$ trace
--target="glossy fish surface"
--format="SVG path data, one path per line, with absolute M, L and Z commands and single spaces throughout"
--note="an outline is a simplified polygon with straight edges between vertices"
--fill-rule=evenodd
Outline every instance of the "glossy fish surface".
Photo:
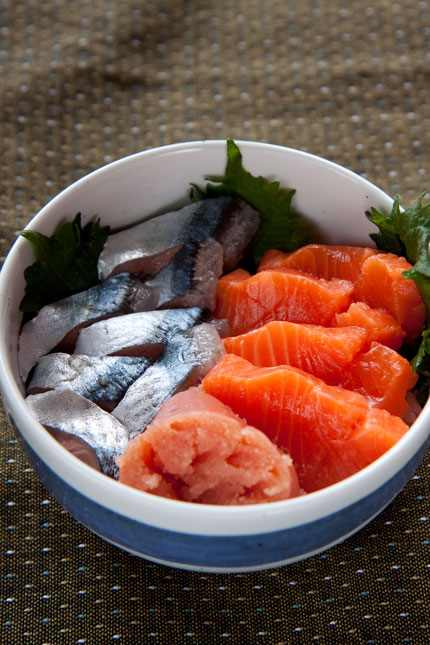
M 141 356 L 156 358 L 161 354 L 170 336 L 178 331 L 185 331 L 198 322 L 203 314 L 203 309 L 196 307 L 180 309 L 170 309 L 129 314 L 98 322 L 80 331 L 76 344 L 75 353 L 96 356 L 110 355 Z
M 152 290 L 130 274 L 124 273 L 113 277 L 89 289 L 53 303 L 42 308 L 37 315 L 23 326 L 18 343 L 18 361 L 21 378 L 25 382 L 30 371 L 40 357 L 55 349 L 59 351 L 73 351 L 78 330 L 92 322 L 125 313 L 144 311 L 152 308 L 154 304 L 154 296 L 158 300 L 158 295 Z
M 154 289 L 160 294 L 157 307 L 162 308 L 184 307 L 197 306 L 213 310 L 216 304 L 216 292 L 218 280 L 222 274 L 223 262 L 223 249 L 221 244 L 214 239 L 210 238 L 202 242 L 196 242 L 186 243 L 167 265 L 155 276 L 145 282 L 148 286 Z
M 67 440 L 72 435 L 80 440 L 80 449 L 84 448 L 82 441 L 87 444 L 88 462 L 95 453 L 103 473 L 117 478 L 117 467 L 114 460 L 125 448 L 129 439 L 129 433 L 121 423 L 110 414 L 91 401 L 70 390 L 55 390 L 44 393 L 27 396 L 25 402 L 42 425 L 51 431 L 54 436 L 67 446 Z M 54 433 L 59 430 L 62 434 Z
M 121 401 L 111 413 L 130 431 L 130 438 L 144 430 L 154 417 L 162 403 L 175 393 L 186 389 L 199 383 L 206 374 L 221 358 L 225 352 L 223 345 L 217 332 L 213 326 L 207 323 L 203 323 L 185 332 L 179 332 L 171 338 L 164 353 L 158 361 L 148 368 L 144 374 L 130 387 Z
M 27 389 L 27 395 L 40 393 L 51 390 L 72 390 L 76 393 L 92 401 L 107 411 L 111 411 L 120 400 L 128 388 L 150 365 L 151 361 L 145 358 L 122 356 L 103 356 L 99 357 L 61 353 L 52 353 L 41 358 L 37 363 Z
M 98 273 L 101 280 L 121 271 L 140 272 L 152 275 L 162 268 L 180 247 L 183 242 L 182 230 L 192 219 L 199 210 L 196 204 L 190 204 L 181 209 L 153 217 L 127 229 L 109 235 L 98 261 Z
M 233 198 L 231 203 L 228 217 L 225 217 L 215 231 L 213 237 L 223 246 L 223 273 L 233 270 L 242 258 L 246 249 L 250 243 L 259 226 L 260 218 L 259 213 L 248 204 L 239 198 Z
M 119 272 L 126 271 L 134 273 L 141 273 L 152 276 L 159 272 L 182 248 L 184 244 L 203 241 L 212 237 L 226 247 L 226 262 L 228 267 L 235 265 L 257 229 L 259 220 L 259 214 L 242 200 L 235 196 L 221 196 L 209 198 L 187 205 L 180 209 L 150 218 L 134 226 L 110 235 L 99 258 L 98 267 L 100 280 Z
M 146 284 L 159 292 L 160 296 L 157 307 L 200 306 L 213 310 L 216 302 L 216 284 L 222 273 L 235 266 L 239 261 L 257 229 L 259 222 L 259 214 L 242 200 L 234 196 L 215 197 L 198 202 L 206 207 L 199 215 L 200 219 L 192 222 L 184 233 L 187 237 L 179 250 L 159 273 L 147 280 Z

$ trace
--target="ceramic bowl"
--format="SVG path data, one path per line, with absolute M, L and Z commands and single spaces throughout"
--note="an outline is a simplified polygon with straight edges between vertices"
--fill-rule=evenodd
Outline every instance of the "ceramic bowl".
M 423 456 L 429 442 L 430 408 L 428 404 L 405 436 L 381 458 L 351 477 L 327 488 L 300 498 L 259 505 L 224 507 L 173 501 L 132 489 L 92 469 L 66 451 L 37 421 L 26 406 L 17 372 L 17 337 L 21 319 L 19 305 L 24 289 L 23 270 L 34 260 L 29 243 L 20 237 L 11 249 L 0 274 L 0 384 L 5 408 L 32 465 L 52 495 L 81 523 L 106 540 L 136 555 L 171 566 L 207 572 L 239 572 L 275 567 L 306 558 L 342 541 L 374 518 L 399 492 L 412 475 Z M 97 215 L 114 229 L 132 224 L 145 216 L 187 204 L 190 182 L 202 184 L 205 174 L 223 174 L 226 158 L 226 141 L 205 141 L 171 145 L 138 153 L 111 163 L 78 180 L 49 202 L 27 226 L 50 235 L 59 222 L 81 211 L 83 224 Z M 372 226 L 363 213 L 371 206 L 387 212 L 391 207 L 393 199 L 365 179 L 338 165 L 304 152 L 268 144 L 242 141 L 238 143 L 243 155 L 244 165 L 250 172 L 279 180 L 284 187 L 295 187 L 294 208 L 305 215 L 312 226 L 316 240 L 342 244 L 369 245 Z

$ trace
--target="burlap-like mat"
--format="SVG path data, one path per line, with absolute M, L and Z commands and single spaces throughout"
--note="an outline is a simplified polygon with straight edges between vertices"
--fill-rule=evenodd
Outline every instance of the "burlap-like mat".
M 0 252 L 2 261 L 17 232 L 52 196 L 80 176 L 115 158 L 160 144 L 205 138 L 254 139 L 290 146 L 321 154 L 362 174 L 391 194 L 399 193 L 405 204 L 429 188 L 430 148 L 430 8 L 427 0 L 388 1 L 298 0 L 177 1 L 47 0 L 43 2 L 0 1 L 0 80 L 1 124 Z M 132 558 L 88 532 L 56 504 L 30 469 L 2 415 L 1 420 L 1 642 L 58 645 L 62 643 L 285 643 L 428 643 L 430 639 L 429 592 L 430 498 L 428 457 L 397 499 L 370 525 L 338 547 L 307 561 L 272 571 L 240 575 L 204 575 L 165 568 Z

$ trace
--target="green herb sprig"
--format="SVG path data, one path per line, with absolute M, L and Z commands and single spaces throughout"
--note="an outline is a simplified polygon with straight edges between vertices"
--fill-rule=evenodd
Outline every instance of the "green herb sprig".
M 425 305 L 427 320 L 426 328 L 423 332 L 417 352 L 411 361 L 412 367 L 421 377 L 419 384 L 419 388 L 427 397 L 430 384 L 430 203 L 423 204 L 425 193 L 421 193 L 416 203 L 403 210 L 400 207 L 400 198 L 396 196 L 390 213 L 386 215 L 374 208 L 366 212 L 367 218 L 379 228 L 379 232 L 370 235 L 379 249 L 406 257 L 413 267 L 403 273 L 405 278 L 414 280 Z
M 267 179 L 260 176 L 255 177 L 242 166 L 242 155 L 236 143 L 231 139 L 227 139 L 227 161 L 224 176 L 206 176 L 205 180 L 209 182 L 204 189 L 193 183 L 189 198 L 195 201 L 208 197 L 230 194 L 234 194 L 239 196 L 260 213 L 260 224 L 248 251 L 256 265 L 266 250 L 275 248 L 287 252 L 295 250 L 309 241 L 308 236 L 304 234 L 306 223 L 296 214 L 291 209 L 291 202 L 296 190 L 281 188 L 279 182 L 275 181 L 271 182 Z
M 21 231 L 20 235 L 32 244 L 37 260 L 25 270 L 24 275 L 26 282 L 25 294 L 20 304 L 20 310 L 24 312 L 26 319 L 32 318 L 45 305 L 91 287 L 99 282 L 97 267 L 98 257 L 106 241 L 109 230 L 109 226 L 101 227 L 99 220 L 87 223 L 83 228 L 81 224 L 81 215 L 79 212 L 72 221 L 60 224 L 52 236 L 48 237 L 36 231 L 28 229 Z

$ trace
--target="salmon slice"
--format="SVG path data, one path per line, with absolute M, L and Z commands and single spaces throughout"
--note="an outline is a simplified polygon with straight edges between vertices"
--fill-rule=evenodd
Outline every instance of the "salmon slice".
M 119 481 L 152 494 L 174 499 L 211 504 L 239 504 L 260 503 L 286 499 L 301 494 L 296 473 L 291 458 L 274 445 L 263 432 L 249 426 L 225 405 L 199 388 L 191 388 L 174 396 L 165 403 L 145 432 L 133 438 L 117 461 L 120 468 Z
M 273 320 L 284 320 L 295 322 L 326 325 L 330 323 L 335 314 L 346 310 L 350 304 L 354 286 L 349 282 L 341 280 L 323 280 L 297 271 L 285 269 L 280 271 L 263 271 L 252 276 L 246 271 L 238 269 L 220 278 L 218 283 L 216 308 L 214 314 L 216 318 L 225 318 L 229 323 L 232 335 L 242 334 Z
M 342 379 L 343 372 L 352 362 L 357 355 L 368 349 L 368 334 L 365 329 L 357 327 L 331 328 L 318 325 L 301 324 L 284 321 L 274 321 L 242 335 L 225 338 L 223 341 L 226 352 L 239 356 L 260 367 L 273 366 L 287 364 L 301 369 L 322 379 L 327 383 L 337 385 Z
M 413 280 L 406 279 L 402 273 L 413 267 L 405 258 L 389 253 L 385 253 L 366 258 L 362 266 L 361 273 L 355 284 L 355 299 L 364 301 L 372 307 L 381 307 L 389 311 L 398 321 L 406 333 L 406 340 L 413 343 L 424 328 L 426 317 L 425 305 Z
M 375 407 L 386 409 L 393 415 L 403 416 L 409 407 L 405 397 L 408 391 L 417 383 L 418 375 L 414 373 L 408 360 L 390 348 L 378 343 L 373 343 L 369 351 L 356 357 L 343 375 L 341 385 L 346 388 L 360 393 L 367 397 Z
M 322 379 L 329 385 L 337 385 L 359 393 L 368 398 L 372 406 L 387 409 L 391 414 L 402 416 L 409 407 L 405 399 L 407 391 L 415 385 L 418 378 L 408 361 L 394 350 L 378 343 L 369 343 L 369 333 L 363 328 L 357 327 L 331 328 L 314 325 L 306 325 L 281 321 L 275 321 L 240 336 L 224 338 L 223 342 L 226 352 L 239 356 L 259 367 L 290 365 Z
M 335 483 L 353 474 L 383 454 L 404 435 L 409 427 L 399 418 L 382 409 L 372 408 L 366 398 L 359 394 L 342 388 L 328 385 L 323 381 L 296 368 L 284 365 L 276 367 L 257 367 L 245 360 L 232 354 L 226 354 L 221 360 L 205 377 L 202 384 L 203 389 L 219 399 L 250 424 L 261 429 L 274 442 L 291 456 L 296 467 L 300 484 L 306 493 L 315 491 Z
M 366 247 L 338 246 L 311 244 L 300 248 L 292 253 L 270 250 L 265 253 L 259 266 L 259 271 L 287 269 L 300 270 L 319 278 L 330 279 L 334 278 L 351 280 L 354 284 L 354 300 L 363 301 L 372 307 L 386 309 L 396 318 L 406 333 L 406 341 L 414 342 L 423 329 L 426 317 L 425 306 L 414 282 L 405 278 L 402 273 L 413 267 L 405 258 Z
M 369 342 L 377 342 L 396 350 L 400 348 L 406 335 L 400 324 L 393 315 L 386 310 L 381 308 L 374 308 L 363 302 L 353 302 L 347 311 L 335 315 L 332 324 L 339 327 L 354 326 L 361 327 L 367 330 L 369 337 Z
M 281 267 L 299 270 L 327 280 L 334 278 L 347 280 L 355 282 L 360 273 L 362 264 L 367 258 L 380 253 L 377 249 L 365 247 L 339 246 L 316 244 L 310 244 L 302 247 L 293 252 L 287 253 L 276 250 L 268 250 L 263 256 L 258 270 L 271 270 Z

